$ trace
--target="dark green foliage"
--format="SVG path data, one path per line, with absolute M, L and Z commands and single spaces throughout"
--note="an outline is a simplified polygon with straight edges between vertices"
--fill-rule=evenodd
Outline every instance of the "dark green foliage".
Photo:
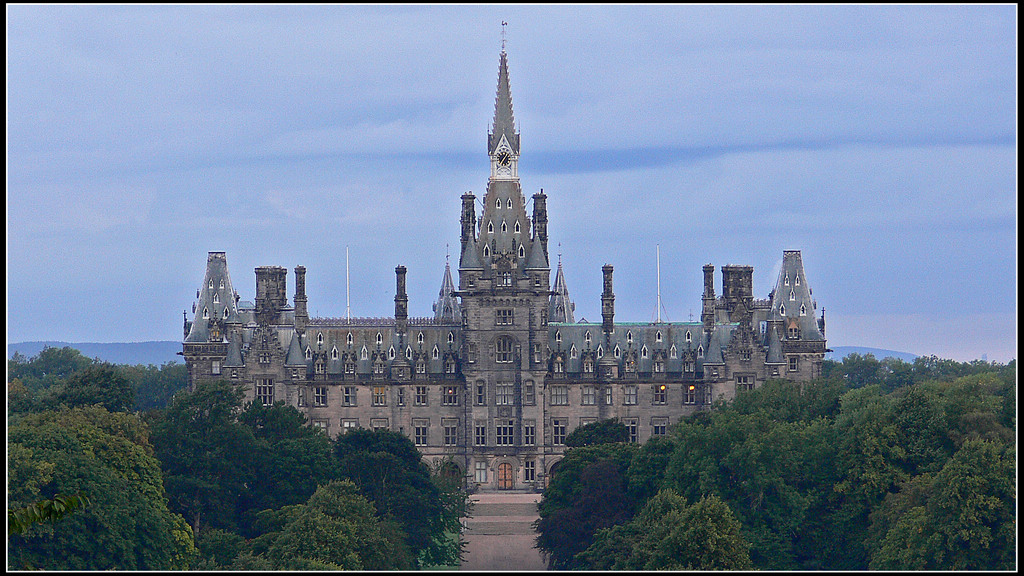
M 616 418 L 612 418 L 590 423 L 577 428 L 568 435 L 564 442 L 567 447 L 576 447 L 607 443 L 626 442 L 630 441 L 629 429 Z
M 1006 366 L 981 362 L 959 363 L 928 358 L 910 363 L 854 356 L 826 367 L 831 376 L 802 384 L 774 381 L 677 424 L 665 438 L 653 439 L 634 452 L 626 470 L 628 494 L 642 511 L 628 521 L 609 522 L 615 512 L 585 503 L 587 495 L 615 498 L 606 491 L 616 481 L 605 471 L 603 488 L 593 485 L 590 459 L 573 455 L 605 446 L 571 449 L 556 470 L 542 502 L 539 544 L 551 554 L 551 567 L 610 570 L 696 569 L 703 564 L 687 560 L 711 548 L 699 542 L 721 532 L 689 530 L 701 521 L 677 522 L 682 505 L 715 497 L 739 523 L 738 539 L 749 546 L 749 559 L 754 569 L 795 570 L 1002 570 L 1015 568 L 1015 361 Z M 606 522 L 587 550 L 568 560 L 564 552 L 588 538 L 587 527 Z M 662 499 L 656 514 L 644 507 Z M 705 520 L 723 517 L 707 514 Z
M 35 356 L 28 360 L 18 352 L 8 361 L 8 381 L 18 379 L 30 390 L 37 392 L 63 382 L 70 375 L 92 365 L 95 361 L 82 355 L 78 350 L 68 347 L 58 348 L 47 346 Z
M 131 382 L 135 390 L 135 398 L 134 409 L 140 411 L 165 408 L 176 393 L 186 388 L 188 384 L 187 367 L 181 363 L 169 362 L 158 367 L 151 365 L 125 365 L 119 366 L 125 375 Z
M 741 535 L 741 526 L 725 503 L 716 496 L 703 497 L 692 506 L 687 504 L 685 499 L 667 489 L 652 497 L 640 512 L 628 523 L 599 531 L 593 544 L 579 555 L 579 560 L 588 568 L 602 570 L 749 570 L 752 566 L 748 552 L 749 546 Z
M 151 423 L 155 453 L 161 464 L 171 508 L 184 516 L 196 534 L 201 533 L 203 526 L 233 530 L 237 529 L 235 510 L 254 479 L 254 463 L 257 458 L 257 443 L 252 431 L 235 420 L 235 412 L 241 407 L 243 392 L 238 386 L 225 381 L 198 384 L 194 392 L 181 392 L 174 397 L 170 405 L 163 413 L 154 415 Z
M 357 485 L 360 491 L 374 506 L 382 520 L 394 519 L 407 534 L 406 544 L 416 557 L 429 547 L 435 538 L 443 537 L 443 508 L 438 488 L 431 479 L 430 470 L 410 439 L 403 434 L 388 430 L 355 429 L 340 436 L 335 440 L 335 452 L 341 477 L 349 479 Z
M 306 418 L 296 408 L 279 402 L 267 408 L 257 401 L 252 403 L 238 415 L 238 422 L 252 434 L 255 444 L 251 454 L 252 478 L 244 492 L 240 496 L 238 507 L 238 525 L 243 534 L 252 535 L 252 522 L 257 512 L 306 502 L 319 487 L 336 478 L 338 473 L 330 439 L 320 430 L 306 425 Z
M 287 520 L 279 532 L 269 534 L 269 545 L 264 556 L 277 570 L 373 570 L 408 569 L 412 567 L 413 558 L 403 541 L 403 533 L 392 521 L 379 519 L 372 504 L 363 497 L 355 485 L 347 481 L 333 481 L 318 489 L 306 504 L 292 507 Z
M 537 547 L 549 555 L 549 567 L 556 569 L 578 568 L 575 556 L 589 546 L 598 530 L 626 522 L 632 517 L 634 506 L 627 489 L 627 470 L 639 446 L 629 443 L 615 443 L 590 446 L 570 449 L 558 464 L 539 506 Z
M 104 406 L 108 411 L 115 412 L 131 411 L 134 404 L 134 389 L 131 383 L 118 368 L 110 364 L 96 364 L 79 370 L 68 376 L 63 386 L 57 388 L 53 394 L 53 404 L 63 404 L 69 407 L 77 407 L 98 404 Z
M 153 458 L 146 426 L 134 415 L 109 412 L 99 405 L 80 408 L 46 411 L 27 415 L 9 429 L 9 468 L 13 471 L 8 484 L 9 506 L 22 508 L 42 498 L 51 499 L 54 494 L 88 493 L 89 505 L 53 523 L 33 524 L 21 535 L 10 535 L 8 542 L 8 568 L 17 569 L 82 570 L 167 570 L 187 567 L 194 552 L 191 530 L 181 517 L 168 511 L 158 462 Z

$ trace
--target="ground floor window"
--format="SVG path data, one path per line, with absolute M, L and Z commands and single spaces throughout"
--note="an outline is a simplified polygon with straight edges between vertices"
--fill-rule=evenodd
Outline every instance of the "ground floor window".
M 535 462 L 532 460 L 526 460 L 524 463 L 524 480 L 529 482 L 530 481 L 535 481 Z
M 482 461 L 477 461 L 475 464 L 475 481 L 478 483 L 487 483 L 487 466 L 486 462 Z

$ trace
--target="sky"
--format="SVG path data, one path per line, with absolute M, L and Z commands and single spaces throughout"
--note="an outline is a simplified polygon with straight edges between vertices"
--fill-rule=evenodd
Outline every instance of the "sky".
M 121 342 L 182 339 L 183 311 L 190 311 L 210 251 L 225 251 L 233 285 L 243 300 L 255 300 L 255 266 L 286 266 L 289 298 L 294 294 L 294 266 L 305 265 L 309 311 L 316 316 L 372 315 L 394 316 L 395 266 L 407 266 L 410 316 L 431 316 L 447 260 L 457 272 L 461 195 L 469 190 L 482 199 L 490 171 L 485 140 L 492 118 L 504 25 L 515 117 L 521 132 L 520 180 L 527 199 L 542 188 L 547 196 L 551 261 L 562 263 L 578 320 L 600 321 L 601 265 L 613 264 L 616 321 L 650 322 L 657 317 L 660 267 L 661 320 L 699 320 L 704 263 L 714 264 L 719 291 L 723 264 L 752 265 L 755 297 L 765 298 L 776 282 L 784 250 L 801 250 L 807 279 L 826 318 L 829 345 L 874 347 L 959 360 L 1009 361 L 1017 356 L 1017 8 L 1011 5 L 959 6 L 406 5 L 402 6 L 63 6 L 7 5 L 7 341 Z

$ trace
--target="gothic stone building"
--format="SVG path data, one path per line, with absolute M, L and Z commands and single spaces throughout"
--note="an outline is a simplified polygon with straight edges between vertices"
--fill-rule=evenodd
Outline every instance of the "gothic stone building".
M 517 170 L 521 141 L 514 122 L 506 53 L 501 51 L 493 127 L 487 136 L 491 172 L 479 217 L 474 193 L 462 194 L 461 241 L 457 288 L 447 264 L 432 318 L 409 318 L 404 266 L 396 267 L 395 318 L 312 318 L 308 315 L 304 266 L 295 267 L 295 291 L 291 305 L 286 292 L 287 269 L 273 266 L 256 267 L 256 302 L 241 301 L 231 282 L 224 252 L 210 252 L 191 323 L 186 320 L 183 349 L 192 388 L 199 381 L 223 378 L 246 385 L 246 401 L 284 402 L 301 410 L 313 424 L 333 436 L 355 427 L 386 428 L 407 434 L 429 462 L 449 459 L 460 467 L 471 490 L 541 490 L 552 466 L 562 457 L 566 435 L 585 423 L 614 417 L 625 423 L 637 443 L 665 433 L 672 423 L 776 377 L 803 381 L 818 376 L 825 351 L 824 316 L 818 317 L 799 251 L 785 251 L 778 280 L 768 299 L 753 298 L 751 266 L 723 266 L 721 296 L 715 294 L 714 265 L 705 265 L 700 322 L 615 322 L 612 265 L 603 266 L 602 322 L 577 322 L 560 261 L 551 287 L 545 193 L 534 193 L 530 217 Z

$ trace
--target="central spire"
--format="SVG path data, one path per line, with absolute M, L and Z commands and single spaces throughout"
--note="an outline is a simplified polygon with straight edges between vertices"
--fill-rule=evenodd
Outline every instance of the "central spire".
M 513 155 L 518 156 L 520 150 L 519 145 L 519 135 L 515 129 L 515 125 L 510 87 L 507 59 L 507 55 L 503 47 L 500 56 L 498 83 L 493 124 L 488 140 L 488 153 L 492 155 L 496 153 L 498 147 L 503 137 L 507 142 L 512 151 Z

